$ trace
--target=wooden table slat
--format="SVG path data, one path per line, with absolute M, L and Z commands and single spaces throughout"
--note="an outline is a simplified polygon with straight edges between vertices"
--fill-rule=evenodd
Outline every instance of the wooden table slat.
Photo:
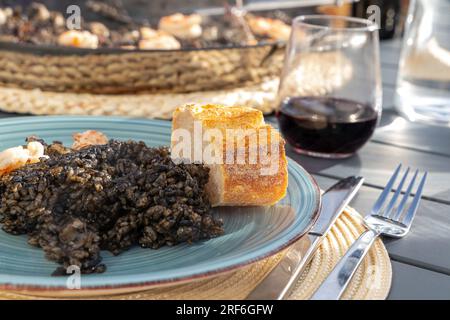
M 384 238 L 384 242 L 391 257 L 398 261 L 408 263 L 418 267 L 422 267 L 450 275 L 450 243 L 449 239 L 450 229 L 450 205 L 432 201 L 422 200 L 410 232 L 405 238 L 399 239 L 394 239 Z M 363 186 L 350 205 L 356 209 L 363 215 L 367 215 L 381 192 L 379 189 Z M 322 189 L 326 189 L 335 183 L 336 180 L 315 175 L 316 180 Z
M 397 69 L 395 68 L 390 68 L 382 67 L 381 73 L 382 75 L 382 79 L 383 87 L 390 87 L 395 88 L 396 84 L 397 73 Z
M 443 155 L 450 156 L 450 129 L 437 126 L 432 126 L 410 122 L 400 117 L 395 113 L 391 111 L 385 111 L 383 115 L 383 121 L 380 126 L 376 131 L 372 141 L 375 141 L 397 146 L 401 148 L 407 148 L 424 151 L 425 153 L 430 152 Z
M 403 299 L 408 300 L 437 300 L 450 299 L 450 277 L 442 274 L 419 268 L 405 264 L 393 261 L 392 263 L 393 275 L 391 289 L 388 299 L 393 300 Z
M 388 86 L 383 85 L 383 95 L 382 106 L 383 110 L 394 110 L 395 89 L 394 87 Z
M 337 178 L 343 178 L 350 175 L 363 175 L 366 179 L 366 183 L 373 185 L 379 188 L 383 188 L 395 168 L 400 163 L 415 169 L 423 170 L 427 170 L 429 174 L 426 185 L 424 189 L 424 196 L 439 201 L 450 202 L 450 162 L 448 157 L 432 154 L 428 154 L 418 151 L 400 148 L 393 146 L 370 142 L 369 141 L 355 156 L 339 161 L 328 159 L 312 159 L 306 156 L 297 154 L 288 146 L 288 155 L 297 161 L 309 171 L 315 174 Z
M 392 40 L 382 41 L 380 44 L 380 61 L 382 65 L 382 66 L 386 66 L 397 67 L 399 62 L 402 43 L 401 39 L 396 39 Z

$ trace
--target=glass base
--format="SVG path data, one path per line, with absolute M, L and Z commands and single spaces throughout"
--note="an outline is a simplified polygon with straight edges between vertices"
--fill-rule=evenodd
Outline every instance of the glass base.
M 294 147 L 293 146 L 293 150 L 297 153 L 309 156 L 318 158 L 335 159 L 344 159 L 352 156 L 356 153 L 324 153 L 307 150 L 302 149 Z
M 440 90 L 432 88 L 417 86 L 405 81 L 401 82 L 396 91 L 395 100 L 396 109 L 398 110 L 401 115 L 411 121 L 415 121 L 423 123 L 450 127 L 450 93 L 446 90 Z

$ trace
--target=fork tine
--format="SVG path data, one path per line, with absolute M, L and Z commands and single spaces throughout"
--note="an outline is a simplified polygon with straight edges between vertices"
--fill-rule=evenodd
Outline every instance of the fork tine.
M 392 220 L 397 221 L 399 221 L 400 217 L 403 212 L 407 202 L 411 194 L 412 189 L 415 183 L 416 178 L 418 174 L 419 170 L 416 170 L 413 177 L 410 182 L 408 187 L 402 199 Z
M 427 176 L 427 172 L 425 172 L 422 178 L 417 191 L 409 208 L 403 219 L 402 223 L 408 227 L 410 226 L 417 210 L 421 197 L 423 189 L 426 179 Z
M 406 179 L 410 170 L 410 168 L 408 167 L 403 176 L 391 200 L 388 205 L 384 211 L 381 215 L 382 216 L 386 218 L 389 218 L 393 212 L 394 207 L 400 194 Z
M 384 189 L 375 203 L 371 211 L 371 214 L 376 215 L 380 212 L 380 210 L 384 203 L 387 197 L 391 191 L 394 183 L 397 177 L 401 167 L 401 164 L 399 164 L 396 169 L 394 173 L 391 177 Z

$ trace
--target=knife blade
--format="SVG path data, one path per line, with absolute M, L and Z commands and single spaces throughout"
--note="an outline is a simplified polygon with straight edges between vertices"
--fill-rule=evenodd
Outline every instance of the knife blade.
M 338 182 L 323 193 L 322 200 L 322 206 L 317 221 L 309 232 L 289 248 L 286 254 L 278 264 L 254 290 L 248 295 L 247 300 L 279 300 L 286 299 L 294 288 L 296 283 L 304 268 L 308 263 L 319 246 L 323 239 L 345 207 L 355 195 L 363 183 L 364 178 L 356 176 L 351 176 Z

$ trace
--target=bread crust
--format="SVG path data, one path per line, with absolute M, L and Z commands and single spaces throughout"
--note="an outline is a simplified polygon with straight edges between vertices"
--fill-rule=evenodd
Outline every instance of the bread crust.
M 275 204 L 286 195 L 288 181 L 287 160 L 285 154 L 285 142 L 278 132 L 269 125 L 265 124 L 262 112 L 252 108 L 244 107 L 227 107 L 212 105 L 201 106 L 195 105 L 186 105 L 177 109 L 173 115 L 172 130 L 181 128 L 193 131 L 193 121 L 200 121 L 203 131 L 210 129 L 219 129 L 224 139 L 220 141 L 207 141 L 221 147 L 223 163 L 219 164 L 206 164 L 211 168 L 210 179 L 207 185 L 207 190 L 212 206 L 267 206 Z M 227 136 L 228 129 L 240 129 L 232 139 Z M 176 141 L 172 135 L 172 148 Z M 268 168 L 274 168 L 273 172 L 268 172 Z M 229 145 L 233 146 L 230 151 Z

